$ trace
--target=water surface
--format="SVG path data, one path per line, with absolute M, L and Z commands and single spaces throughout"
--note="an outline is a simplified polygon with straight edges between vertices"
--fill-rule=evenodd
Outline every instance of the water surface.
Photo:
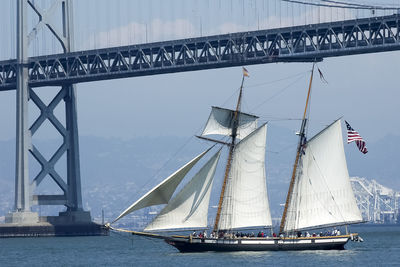
M 349 242 L 344 251 L 313 251 L 273 252 L 232 252 L 228 253 L 216 252 L 182 254 L 161 240 L 157 240 L 136 236 L 122 235 L 113 233 L 108 237 L 71 237 L 39 238 L 22 238 L 0 239 L 0 266 L 131 266 L 221 266 L 225 265 L 234 266 L 280 266 L 377 266 L 400 265 L 400 226 L 360 226 L 351 228 L 353 232 L 359 232 L 366 242 L 360 243 Z

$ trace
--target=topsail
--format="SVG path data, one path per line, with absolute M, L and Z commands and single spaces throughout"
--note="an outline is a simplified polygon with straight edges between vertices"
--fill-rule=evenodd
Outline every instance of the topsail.
M 206 125 L 203 131 L 202 135 L 210 135 L 214 134 L 219 135 L 231 136 L 234 118 L 235 110 L 226 109 L 218 107 L 213 107 Z M 237 138 L 242 139 L 244 138 L 252 132 L 257 129 L 257 123 L 258 117 L 253 115 L 240 112 L 238 112 L 238 121 Z

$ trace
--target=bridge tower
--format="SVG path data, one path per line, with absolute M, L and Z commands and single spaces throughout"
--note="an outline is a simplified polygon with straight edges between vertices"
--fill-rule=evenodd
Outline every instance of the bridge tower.
M 65 53 L 73 51 L 73 27 L 72 0 L 53 0 L 52 5 L 49 9 L 44 10 L 37 5 L 34 0 L 17 0 L 17 76 L 16 109 L 17 113 L 16 124 L 16 144 L 15 211 L 6 215 L 6 223 L 31 224 L 46 221 L 52 223 L 91 223 L 91 218 L 89 212 L 83 210 L 82 204 L 79 150 L 76 97 L 76 89 L 74 85 L 69 83 L 64 83 L 50 104 L 46 105 L 28 84 L 28 46 L 30 41 L 35 38 L 39 30 L 47 27 L 60 43 Z M 32 137 L 47 119 L 62 137 L 62 144 L 48 161 L 32 142 Z M 64 205 L 67 210 L 54 217 L 39 218 L 38 213 L 32 212 L 31 207 L 35 205 Z M 35 190 L 45 178 L 49 179 L 49 176 L 64 193 L 56 195 L 35 195 Z M 41 170 L 32 180 L 29 175 L 28 158 L 29 152 L 41 166 Z M 32 125 L 28 126 L 28 104 L 30 100 L 40 109 L 40 114 Z M 28 35 L 27 28 L 27 11 L 29 7 L 36 13 L 39 19 L 38 23 Z M 66 153 L 66 177 L 61 177 L 54 167 L 59 160 Z M 63 100 L 65 107 L 65 125 L 59 121 L 53 111 Z M 52 24 L 49 18 L 56 11 L 60 12 L 61 8 L 62 29 L 57 29 L 57 26 Z

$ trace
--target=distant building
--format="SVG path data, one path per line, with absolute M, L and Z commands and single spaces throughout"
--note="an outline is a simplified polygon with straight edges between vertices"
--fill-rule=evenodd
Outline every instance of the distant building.
M 379 224 L 400 224 L 399 211 L 399 207 L 400 193 L 393 190 L 380 184 L 374 180 L 369 180 L 365 178 L 356 177 L 352 177 L 351 180 L 357 203 L 364 219 L 369 222 Z

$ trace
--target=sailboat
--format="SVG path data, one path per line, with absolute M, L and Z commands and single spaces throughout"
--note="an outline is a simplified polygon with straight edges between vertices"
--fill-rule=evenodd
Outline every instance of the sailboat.
M 213 228 L 210 236 L 202 235 L 167 235 L 167 231 L 192 230 L 200 230 L 207 229 L 208 207 L 215 170 L 221 154 L 221 149 L 214 153 L 187 184 L 173 197 L 175 191 L 189 171 L 212 149 L 210 148 L 198 155 L 144 195 L 119 215 L 113 222 L 136 210 L 155 205 L 167 204 L 142 232 L 124 230 L 133 234 L 162 239 L 182 252 L 223 251 L 311 250 L 320 249 L 343 249 L 348 241 L 357 237 L 356 233 L 348 233 L 340 234 L 336 231 L 326 235 L 307 235 L 304 231 L 312 231 L 363 222 L 361 214 L 357 206 L 350 182 L 345 157 L 342 137 L 341 120 L 337 120 L 307 141 L 306 135 L 307 117 L 314 69 L 313 65 L 299 137 L 295 161 L 279 232 L 270 236 L 257 237 L 237 234 L 239 230 L 272 228 L 266 181 L 265 164 L 267 124 L 258 125 L 258 116 L 241 112 L 241 105 L 245 75 L 243 77 L 235 110 L 218 107 L 213 107 L 203 132 L 199 138 L 227 146 L 229 152 L 225 166 L 224 178 Z M 220 135 L 230 137 L 230 143 L 210 138 L 209 135 Z

